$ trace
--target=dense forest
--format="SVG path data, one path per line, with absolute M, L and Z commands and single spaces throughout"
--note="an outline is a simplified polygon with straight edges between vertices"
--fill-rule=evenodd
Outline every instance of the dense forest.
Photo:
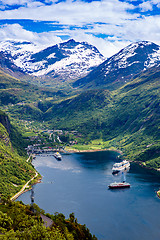
M 42 240 L 40 239 L 49 240 L 72 240 L 76 239 L 91 240 L 96 240 L 97 238 L 90 233 L 86 226 L 78 223 L 73 213 L 72 212 L 67 220 L 64 215 L 60 213 L 56 213 L 55 215 L 45 214 L 43 210 L 36 205 L 34 205 L 34 214 L 31 210 L 29 205 L 25 205 L 21 202 L 11 202 L 10 200 L 2 199 L 2 203 L 0 205 L 0 239 L 7 240 L 12 239 L 19 240 L 17 239 L 24 240 L 29 240 L 27 239 L 36 240 Z M 52 223 L 50 227 L 46 227 L 44 222 L 42 219 L 41 214 L 45 215 L 51 219 Z

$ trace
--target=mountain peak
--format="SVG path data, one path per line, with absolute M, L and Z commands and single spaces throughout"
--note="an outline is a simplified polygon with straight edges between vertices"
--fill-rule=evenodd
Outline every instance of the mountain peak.
M 67 48 L 73 48 L 80 44 L 80 43 L 74 40 L 75 39 L 71 39 L 69 40 L 59 44 L 60 47 Z
M 69 39 L 69 40 L 65 42 L 67 43 L 75 43 L 77 42 L 73 39 Z
M 154 43 L 147 41 L 142 41 L 140 42 L 132 43 L 108 59 L 95 69 L 91 72 L 85 77 L 76 81 L 74 84 L 75 87 L 82 86 L 80 87 L 89 88 L 102 87 L 106 86 L 112 89 L 122 85 L 131 79 L 136 74 L 153 66 L 160 64 L 160 46 Z
M 68 40 L 68 41 L 54 45 L 40 51 L 36 47 L 33 43 L 27 42 L 17 42 L 17 45 L 14 41 L 9 44 L 8 42 L 1 44 L 0 42 L 0 51 L 4 52 L 10 55 L 10 57 L 13 61 L 13 63 L 26 73 L 39 77 L 40 76 L 46 76 L 52 78 L 59 81 L 59 80 L 66 81 L 79 78 L 84 76 L 88 73 L 95 67 L 102 63 L 105 59 L 101 53 L 93 46 L 86 43 L 82 43 L 78 42 L 73 39 Z
M 148 48 L 153 49 L 157 49 L 160 47 L 158 45 L 152 42 L 148 41 L 141 41 L 133 43 L 132 43 L 125 48 L 121 50 L 127 51 L 125 50 L 130 49 L 134 50 L 139 48 L 140 49 L 147 49 Z

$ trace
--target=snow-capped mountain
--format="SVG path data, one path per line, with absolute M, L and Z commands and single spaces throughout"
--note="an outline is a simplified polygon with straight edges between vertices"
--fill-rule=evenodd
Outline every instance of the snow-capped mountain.
M 61 80 L 76 79 L 85 75 L 95 67 L 102 63 L 105 59 L 101 53 L 97 49 L 97 48 L 84 42 L 80 43 L 75 41 L 73 39 L 69 40 L 69 41 L 52 46 L 45 49 L 40 49 L 34 44 L 30 42 L 24 42 L 8 41 L 0 43 L 0 51 L 7 55 L 10 60 L 12 60 L 13 64 L 21 69 L 25 73 L 38 77 L 47 76 L 45 75 L 60 79 Z
M 98 87 L 106 86 L 112 89 L 122 85 L 128 81 L 138 73 L 149 68 L 160 64 L 160 46 L 157 45 L 151 42 L 145 41 L 134 43 L 122 49 L 122 50 L 105 61 L 92 71 L 85 77 L 76 81 L 74 84 L 74 87 L 83 87 L 87 88 Z

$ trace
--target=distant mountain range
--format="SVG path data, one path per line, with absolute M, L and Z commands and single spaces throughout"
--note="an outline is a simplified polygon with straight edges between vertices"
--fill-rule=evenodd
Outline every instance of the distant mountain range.
M 57 82 L 61 86 L 69 82 L 72 82 L 74 88 L 94 89 L 101 88 L 115 89 L 129 81 L 138 73 L 149 68 L 160 64 L 160 46 L 148 41 L 144 41 L 131 44 L 120 51 L 116 54 L 106 60 L 102 54 L 97 49 L 97 48 L 85 42 L 77 42 L 72 39 L 69 41 L 54 45 L 45 49 L 41 50 L 34 43 L 24 41 L 20 42 L 14 41 L 10 41 L 0 42 L 0 68 L 11 75 L 36 84 L 37 82 L 41 85 L 52 87 L 56 86 Z
M 92 71 L 86 76 L 76 81 L 73 85 L 74 87 L 87 88 L 100 88 L 104 87 L 109 89 L 113 89 L 117 88 L 122 85 L 131 80 L 134 76 L 142 71 L 154 66 L 158 66 L 160 63 L 160 46 L 157 45 L 151 42 L 145 41 L 133 43 L 123 49 L 105 61 Z
M 91 71 L 95 67 L 97 66 L 105 60 L 104 56 L 97 50 L 97 48 L 85 42 L 80 43 L 75 41 L 72 38 L 71 40 L 52 46 L 42 50 L 38 49 L 37 46 L 30 42 L 22 41 L 24 42 L 10 41 L 0 42 L 0 50 L 1 54 L 3 54 L 5 61 L 0 60 L 0 64 L 2 68 L 11 68 L 14 72 L 19 71 L 23 72 L 24 74 L 28 74 L 32 76 L 41 77 L 50 77 L 55 79 L 59 81 L 67 81 L 71 79 L 76 79 L 82 77 Z

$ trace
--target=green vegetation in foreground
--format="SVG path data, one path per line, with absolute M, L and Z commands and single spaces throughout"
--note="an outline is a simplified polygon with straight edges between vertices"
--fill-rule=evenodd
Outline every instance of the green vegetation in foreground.
M 35 176 L 35 170 L 31 164 L 26 162 L 27 157 L 25 153 L 24 147 L 25 145 L 22 137 L 18 131 L 11 125 L 7 116 L 2 112 L 0 112 L 0 180 L 1 178 L 0 185 L 0 196 L 6 196 L 10 197 L 20 190 L 24 184 L 28 181 L 34 176 Z
M 60 213 L 56 213 L 55 215 L 45 214 L 53 220 L 53 225 L 46 228 L 40 217 L 40 213 L 44 214 L 44 211 L 36 205 L 34 205 L 36 212 L 34 215 L 30 210 L 30 205 L 25 205 L 21 202 L 13 202 L 4 200 L 2 198 L 3 202 L 0 206 L 0 239 L 7 240 L 12 239 L 19 240 L 17 239 L 24 240 L 38 240 L 42 239 L 47 240 L 76 240 L 80 239 L 87 240 L 96 240 L 97 238 L 90 233 L 86 226 L 78 223 L 73 213 L 72 212 L 67 220 L 64 215 Z

